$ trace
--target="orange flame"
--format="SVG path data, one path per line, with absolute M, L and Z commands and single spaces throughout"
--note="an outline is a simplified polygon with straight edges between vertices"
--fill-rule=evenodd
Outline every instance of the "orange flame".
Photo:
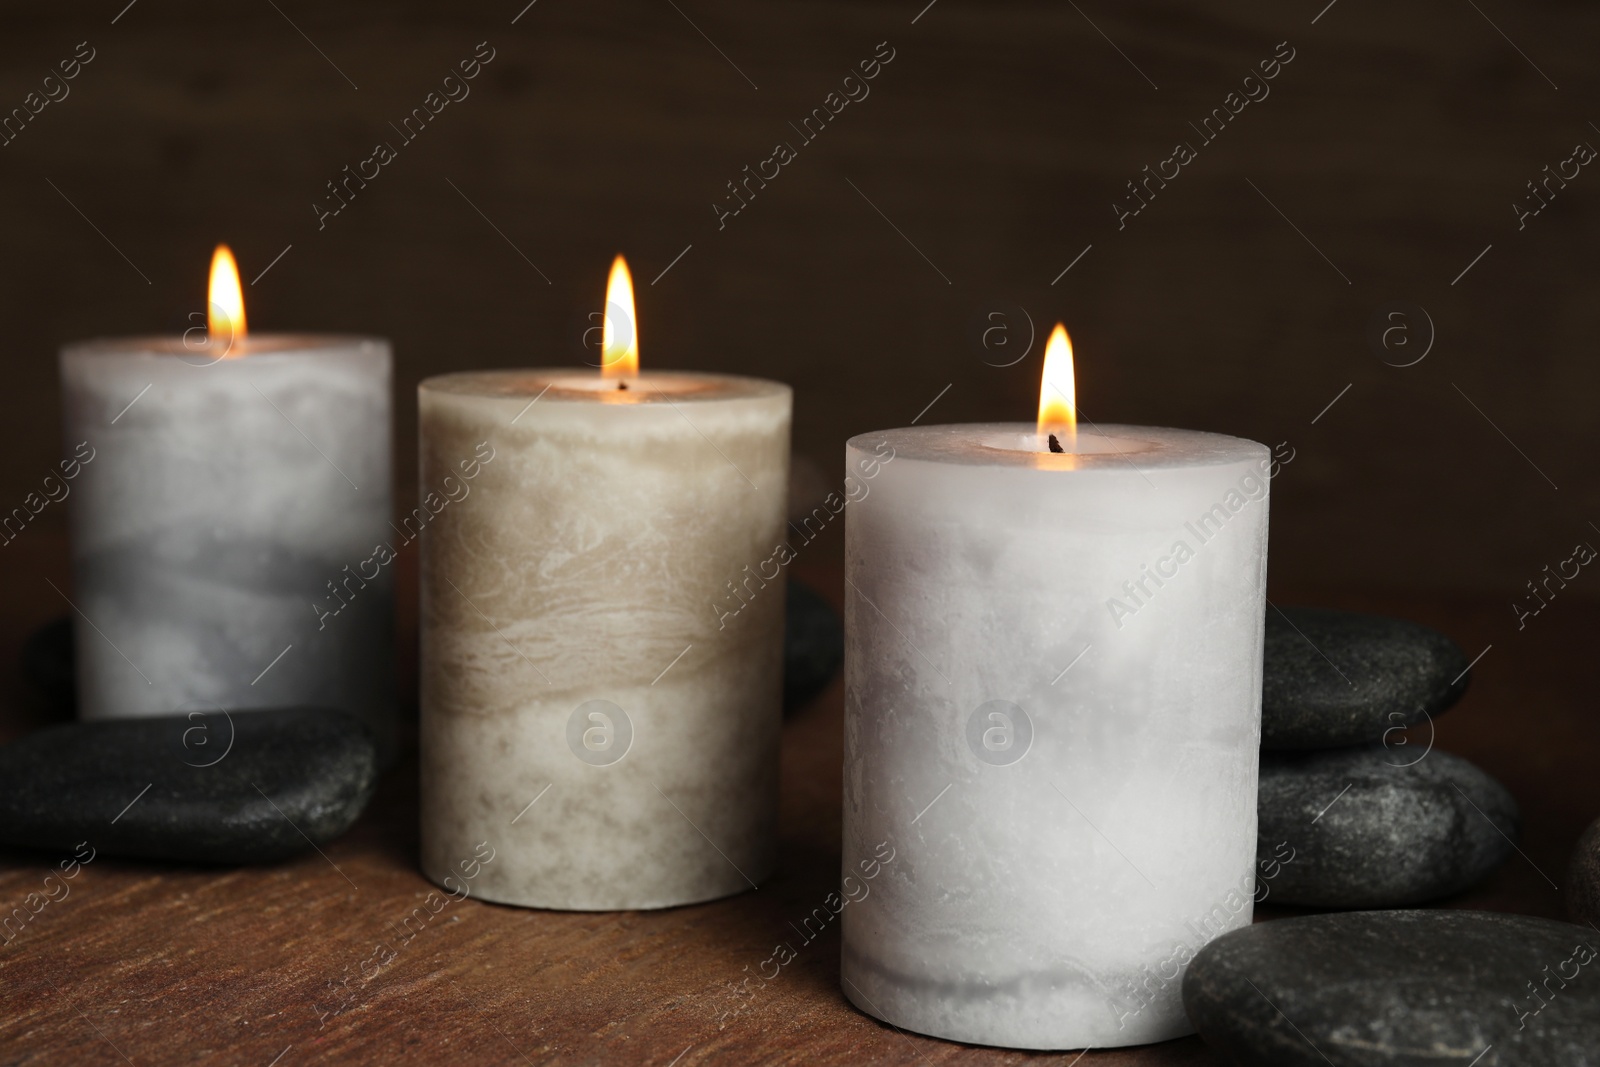
M 214 253 L 210 269 L 208 296 L 207 329 L 210 342 L 223 345 L 224 356 L 232 355 L 236 342 L 245 338 L 247 331 L 242 291 L 237 266 L 230 249 L 226 244 L 219 244 Z
M 619 254 L 614 261 L 608 280 L 602 335 L 601 373 L 603 378 L 629 379 L 637 377 L 639 370 L 639 347 L 634 295 L 631 276 L 623 256 Z
M 1072 436 L 1076 431 L 1075 374 L 1071 341 L 1063 325 L 1058 323 L 1047 342 L 1042 375 L 1036 432 L 1042 436 L 1052 432 L 1063 432 Z

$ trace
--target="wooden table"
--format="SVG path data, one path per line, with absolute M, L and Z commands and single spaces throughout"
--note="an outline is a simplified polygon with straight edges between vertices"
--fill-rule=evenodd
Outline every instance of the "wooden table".
M 728 990 L 758 966 L 838 882 L 840 842 L 842 684 L 838 683 L 787 722 L 782 745 L 781 872 L 757 891 L 711 904 L 644 913 L 570 914 L 465 902 L 448 904 L 406 943 L 394 931 L 434 888 L 418 874 L 415 740 L 354 829 L 324 849 L 277 866 L 201 870 L 99 857 L 74 879 L 69 898 L 46 906 L 0 954 L 0 1064 L 150 1064 L 198 1061 L 284 1067 L 313 1062 L 572 1064 L 796 1064 L 1075 1063 L 1078 1052 L 1037 1055 L 969 1047 L 899 1032 L 855 1010 L 840 994 L 837 928 L 816 939 L 738 1015 L 717 1024 L 733 1003 Z M 1438 722 L 1438 745 L 1474 760 L 1506 784 L 1524 807 L 1523 851 L 1479 888 L 1446 904 L 1559 916 L 1559 883 L 1574 839 L 1600 808 L 1600 781 L 1590 762 L 1600 747 L 1591 650 L 1600 631 L 1591 603 L 1559 601 L 1519 634 L 1504 604 L 1411 595 L 1359 598 L 1347 591 L 1319 602 L 1385 610 L 1446 629 L 1473 656 L 1490 643 L 1465 702 Z M 67 588 L 63 546 L 43 538 L 9 545 L 1 562 L 8 597 L 0 608 L 0 659 L 4 664 L 0 737 L 9 738 L 42 721 L 41 707 L 24 692 L 15 665 L 21 638 L 64 607 L 44 579 Z M 1084 1066 L 1219 1064 L 1198 1038 L 1083 1056 Z M 35 889 L 60 856 L 0 851 L 0 905 L 9 910 Z M 843 585 L 836 560 L 801 560 L 793 569 L 838 603 Z M 1307 591 L 1275 590 L 1278 602 L 1303 602 Z M 379 942 L 396 954 L 384 967 L 372 963 Z M 1258 919 L 1289 914 L 1267 907 Z

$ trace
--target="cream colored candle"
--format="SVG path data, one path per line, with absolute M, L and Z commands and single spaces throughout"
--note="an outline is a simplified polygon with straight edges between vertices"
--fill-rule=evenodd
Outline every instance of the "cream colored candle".
M 626 373 L 603 377 L 585 370 L 490 371 L 433 377 L 420 385 L 421 489 L 441 503 L 422 540 L 421 709 L 422 867 L 439 882 L 481 841 L 493 843 L 499 857 L 474 888 L 485 900 L 582 911 L 663 907 L 717 898 L 750 888 L 773 869 L 782 681 L 783 585 L 747 573 L 783 539 L 792 392 L 780 383 L 708 374 Z M 735 616 L 724 608 L 734 581 L 746 604 Z

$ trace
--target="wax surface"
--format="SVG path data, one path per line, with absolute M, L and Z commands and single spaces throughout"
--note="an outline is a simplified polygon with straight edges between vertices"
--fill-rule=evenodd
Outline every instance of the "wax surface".
M 648 373 L 630 382 L 628 396 L 582 372 L 518 371 L 450 375 L 425 381 L 420 390 L 422 491 L 455 495 L 424 538 L 422 585 L 421 766 L 423 871 L 442 885 L 482 841 L 497 851 L 472 888 L 486 900 L 540 907 L 598 910 L 661 907 L 715 898 L 752 888 L 774 867 L 784 580 L 748 576 L 784 536 L 791 397 L 788 387 L 752 379 Z
M 1144 1043 L 1191 1032 L 1179 1000 L 1182 968 L 1206 940 L 1250 921 L 1253 895 L 1269 451 L 1262 445 L 1219 435 L 1119 426 L 1079 435 L 1080 456 L 1041 453 L 1031 425 L 917 427 L 855 437 L 847 445 L 847 465 L 871 490 L 847 509 L 847 629 L 843 860 L 847 879 L 892 848 L 866 899 L 843 909 L 843 991 L 858 1007 L 905 1029 L 975 1044 L 1062 1049 Z
M 376 546 L 396 540 L 391 520 L 391 356 L 387 342 L 372 338 L 269 335 L 249 338 L 224 360 L 170 338 L 115 339 L 68 346 L 61 355 L 67 453 L 86 441 L 95 454 L 72 485 L 71 500 L 79 712 L 84 719 L 294 706 L 340 708 L 360 715 L 376 730 L 384 753 L 392 749 L 393 659 L 391 567 L 371 563 Z

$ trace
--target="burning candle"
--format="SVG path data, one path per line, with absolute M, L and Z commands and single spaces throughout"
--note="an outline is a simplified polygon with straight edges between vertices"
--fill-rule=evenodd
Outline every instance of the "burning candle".
M 427 379 L 420 387 L 421 489 L 446 501 L 423 540 L 421 682 L 422 868 L 446 886 L 455 864 L 485 840 L 498 851 L 473 888 L 489 901 L 548 908 L 599 910 L 663 907 L 722 897 L 754 886 L 774 866 L 782 671 L 783 583 L 779 570 L 753 571 L 783 541 L 791 404 L 787 385 L 713 374 L 640 373 L 631 281 L 619 256 L 608 287 L 599 370 L 511 370 L 453 374 Z
M 1073 1048 L 1139 1044 L 1191 1033 L 1179 996 L 1184 965 L 1209 938 L 1251 921 L 1270 453 L 1263 445 L 1223 435 L 1129 426 L 1077 427 L 1070 343 L 1059 325 L 1047 349 L 1037 423 L 928 426 L 860 435 L 846 446 L 849 467 L 883 459 L 869 495 L 851 504 L 847 526 L 847 634 L 843 849 L 846 875 L 858 879 L 884 842 L 899 858 L 877 870 L 870 897 L 843 911 L 842 990 L 860 1009 L 904 1029 L 965 1042 L 1025 1048 Z
M 377 548 L 395 540 L 390 524 L 391 357 L 388 342 L 376 338 L 247 333 L 238 271 L 226 246 L 219 246 L 212 264 L 207 323 L 179 337 L 104 339 L 69 345 L 60 353 L 67 451 L 85 441 L 94 455 L 73 485 L 71 521 L 79 715 L 90 719 L 296 706 L 344 709 L 368 720 L 386 752 L 392 743 L 393 651 L 390 567 L 376 564 Z

